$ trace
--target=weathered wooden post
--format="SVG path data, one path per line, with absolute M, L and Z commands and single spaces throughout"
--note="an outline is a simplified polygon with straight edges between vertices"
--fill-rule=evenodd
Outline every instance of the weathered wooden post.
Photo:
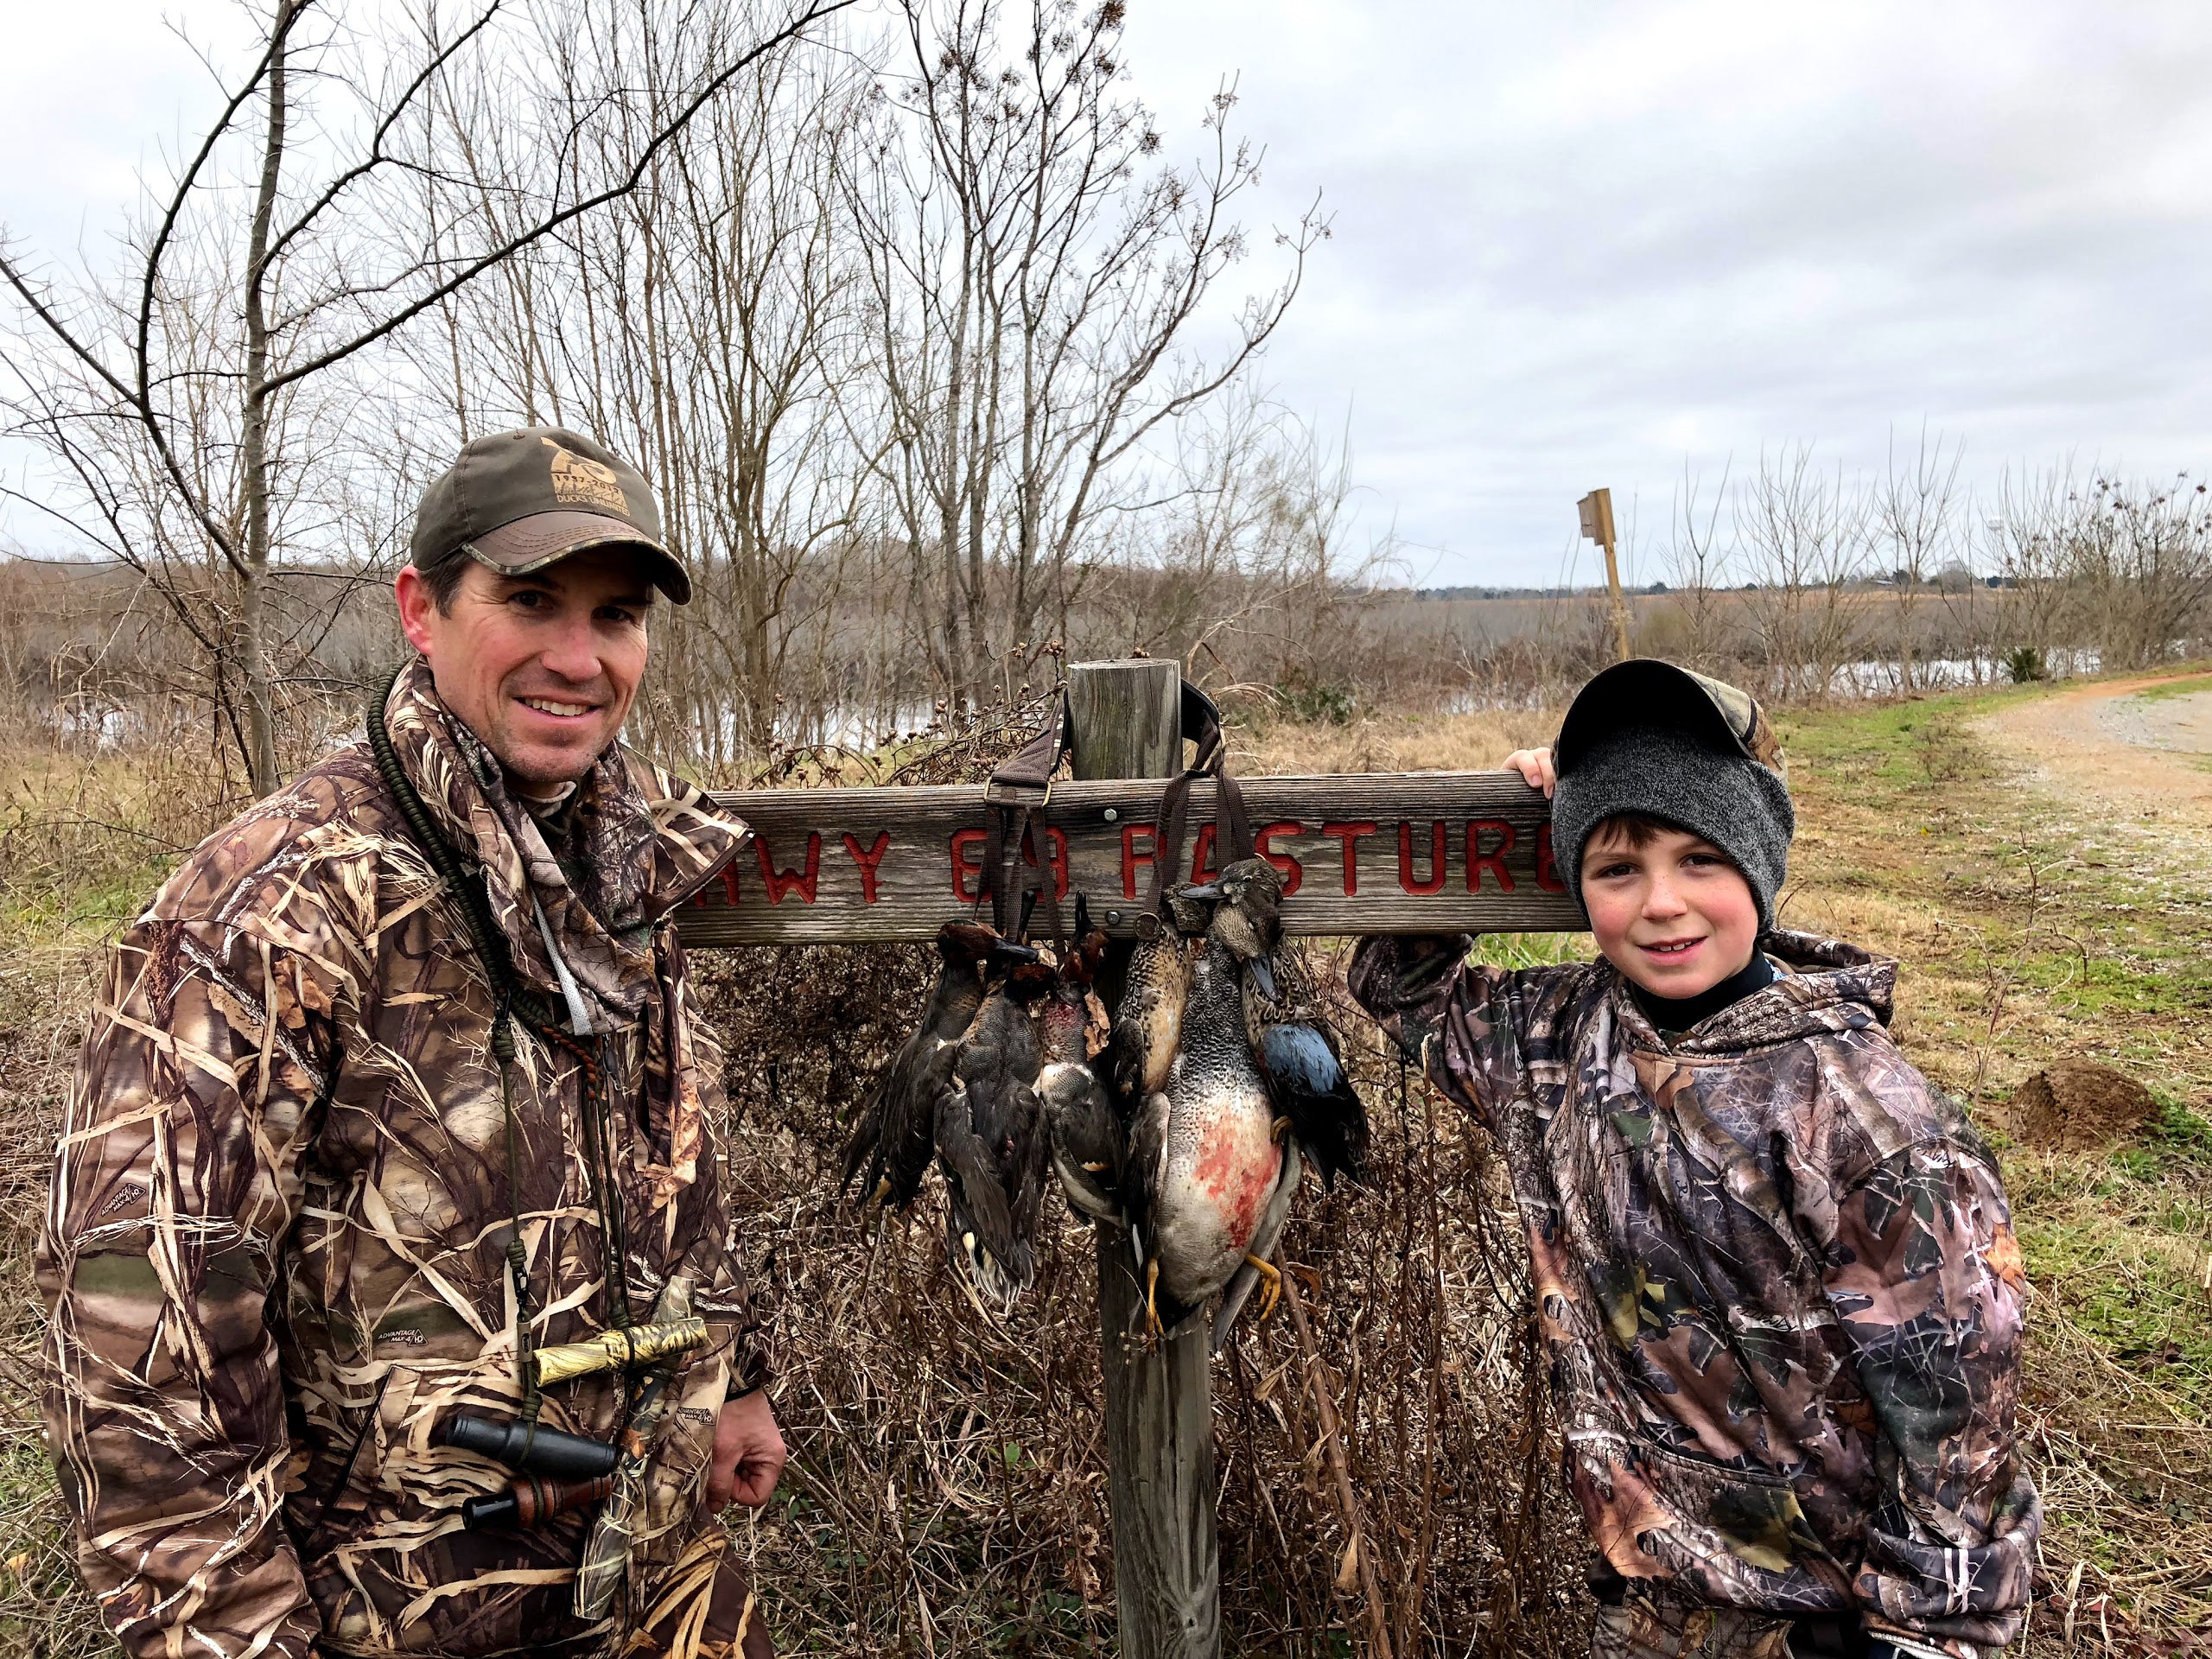
M 1096 1228 L 1099 1321 L 1120 1654 L 1122 1659 L 1213 1659 L 1220 1653 L 1219 1584 L 1208 1344 L 1203 1320 L 1174 1338 L 1152 1344 L 1130 1335 L 1142 1302 L 1127 1233 L 1103 1224 Z M 1073 775 L 1080 779 L 1165 779 L 1181 768 L 1180 676 L 1172 659 L 1071 664 L 1068 682 Z M 1128 947 L 1120 944 L 1109 988 L 1117 995 Z

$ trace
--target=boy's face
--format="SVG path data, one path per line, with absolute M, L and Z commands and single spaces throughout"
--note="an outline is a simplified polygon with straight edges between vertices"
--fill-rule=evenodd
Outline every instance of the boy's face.
M 1636 984 L 1658 996 L 1678 999 L 1698 995 L 1742 969 L 1750 963 L 1759 928 L 1757 902 L 1743 874 L 1712 844 L 1688 832 L 1667 829 L 1639 848 L 1610 822 L 1592 835 L 1582 853 L 1582 894 L 1598 944 L 1607 959 Z

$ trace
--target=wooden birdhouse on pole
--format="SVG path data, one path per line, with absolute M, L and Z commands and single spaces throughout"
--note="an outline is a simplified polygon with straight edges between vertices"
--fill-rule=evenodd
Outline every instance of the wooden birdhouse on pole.
M 1599 543 L 1604 549 L 1611 612 L 1616 632 L 1618 660 L 1628 660 L 1633 654 L 1630 639 L 1630 617 L 1618 569 L 1615 528 L 1609 488 L 1598 488 L 1579 500 L 1582 538 Z

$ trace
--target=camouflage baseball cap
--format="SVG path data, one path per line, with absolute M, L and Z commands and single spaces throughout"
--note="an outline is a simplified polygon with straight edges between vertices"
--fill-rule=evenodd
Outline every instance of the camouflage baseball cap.
M 1559 773 L 1567 773 L 1604 740 L 1622 730 L 1657 728 L 1683 731 L 1721 753 L 1738 753 L 1787 780 L 1787 760 L 1773 727 L 1758 703 L 1741 689 L 1660 659 L 1631 659 L 1603 671 L 1583 686 L 1565 717 L 1554 745 L 1554 764 Z
M 687 573 L 663 543 L 660 515 L 652 493 L 639 472 L 593 439 L 565 429 L 533 427 L 491 435 L 468 442 L 456 462 L 429 486 L 419 506 L 411 541 L 411 563 L 423 571 L 464 555 L 502 574 L 520 576 L 593 548 L 627 546 L 644 554 L 653 583 L 676 604 L 688 603 L 692 590 Z

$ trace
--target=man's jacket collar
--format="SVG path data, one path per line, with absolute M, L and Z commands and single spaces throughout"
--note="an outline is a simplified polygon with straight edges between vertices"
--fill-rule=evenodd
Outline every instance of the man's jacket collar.
M 565 813 L 577 842 L 565 871 L 535 817 L 507 791 L 501 766 L 481 742 L 438 697 L 428 664 L 418 658 L 397 679 L 384 713 L 395 752 L 436 824 L 456 852 L 482 870 L 489 904 L 520 973 L 543 990 L 558 986 L 531 905 L 534 897 L 577 984 L 611 1025 L 635 1020 L 653 981 L 653 925 L 710 880 L 741 847 L 748 833 L 740 819 L 719 810 L 702 792 L 632 758 L 616 742 L 601 754 Z

